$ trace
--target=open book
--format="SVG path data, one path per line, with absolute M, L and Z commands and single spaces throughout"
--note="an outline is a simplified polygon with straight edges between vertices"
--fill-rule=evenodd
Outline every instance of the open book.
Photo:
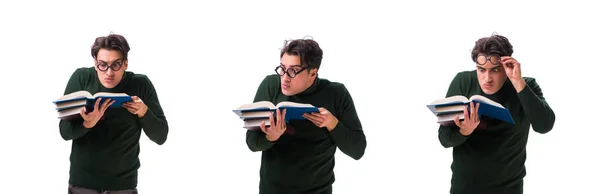
M 267 124 L 265 125 L 269 126 L 269 114 L 272 113 L 276 116 L 275 111 L 278 109 L 282 110 L 286 109 L 285 121 L 294 120 L 298 120 L 307 119 L 302 116 L 305 113 L 319 112 L 318 108 L 310 104 L 297 103 L 293 102 L 285 101 L 281 102 L 276 105 L 271 102 L 267 101 L 262 101 L 249 104 L 245 104 L 233 110 L 233 111 L 238 117 L 244 121 L 244 128 L 250 129 L 259 127 L 263 120 Z
M 115 108 L 122 107 L 122 104 L 126 102 L 133 101 L 131 96 L 130 96 L 125 93 L 116 93 L 100 92 L 93 95 L 87 91 L 77 91 L 63 96 L 52 102 L 56 105 L 56 109 L 58 113 L 58 117 L 61 119 L 69 119 L 76 118 L 80 111 L 82 107 L 86 107 L 86 112 L 92 112 L 94 108 L 95 103 L 98 98 L 102 98 L 100 105 L 104 103 L 106 99 L 111 99 L 115 101 L 110 107 Z
M 463 107 L 466 106 L 469 112 L 470 110 L 470 106 L 467 106 L 471 102 L 479 103 L 478 115 L 482 115 L 493 118 L 501 120 L 508 123 L 514 124 L 514 121 L 508 109 L 507 109 L 500 104 L 490 99 L 480 95 L 474 95 L 469 98 L 463 96 L 458 95 L 436 100 L 426 106 L 430 109 L 430 110 L 438 119 L 438 123 L 445 125 L 452 125 L 455 115 L 459 115 L 459 119 L 462 120 L 464 119 Z

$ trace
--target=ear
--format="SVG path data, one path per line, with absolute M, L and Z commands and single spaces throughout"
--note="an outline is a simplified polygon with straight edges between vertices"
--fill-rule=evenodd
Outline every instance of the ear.
M 127 58 L 124 62 L 123 66 L 124 65 L 124 66 L 123 69 L 124 67 L 124 71 L 126 71 L 128 66 L 128 60 Z
M 312 69 L 310 72 L 310 77 L 313 78 L 317 76 L 318 74 L 318 69 Z
M 96 70 L 97 72 L 98 70 L 96 63 L 98 61 L 95 59 L 93 59 L 93 63 L 92 61 L 93 66 Z

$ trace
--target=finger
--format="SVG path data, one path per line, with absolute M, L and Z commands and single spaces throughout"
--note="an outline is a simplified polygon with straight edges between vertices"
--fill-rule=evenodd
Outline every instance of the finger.
M 303 114 L 303 117 L 309 119 L 314 119 L 316 116 L 313 115 L 308 113 Z
M 480 120 L 478 116 L 479 114 L 478 115 L 478 111 L 480 104 L 481 103 L 477 103 L 475 109 L 474 113 L 475 111 L 475 117 L 477 122 L 479 122 L 479 120 Z
M 100 111 L 103 113 L 107 110 L 110 105 L 115 101 L 111 99 L 108 99 L 103 102 L 105 103 L 103 103 Z
M 465 106 L 463 107 L 464 121 L 467 122 L 470 120 L 469 117 L 468 113 L 467 106 Z
M 461 124 L 459 120 L 459 115 L 457 114 L 454 119 L 454 122 L 457 127 L 462 128 Z
M 306 118 L 314 124 L 318 126 L 317 120 L 316 122 L 314 119 L 315 118 Z
M 288 109 L 284 109 L 282 113 L 282 118 L 285 118 L 287 110 Z
M 260 128 L 262 132 L 264 132 L 266 135 L 267 131 L 265 121 L 261 122 Z
M 310 118 L 316 122 L 317 122 L 321 123 L 324 119 L 322 115 L 319 113 L 312 113 L 312 115 L 310 115 Z
M 476 120 L 475 119 L 476 114 L 474 106 L 474 102 L 471 102 L 470 105 L 470 120 L 472 121 Z
M 270 113 L 269 115 L 270 123 L 270 127 L 275 127 L 275 124 L 274 117 L 273 113 Z
M 95 103 L 94 108 L 94 112 L 97 112 L 98 111 L 100 102 L 102 98 L 98 98 Z
M 138 109 L 132 108 L 126 108 L 130 113 L 135 114 L 136 113 Z
M 137 96 L 131 96 L 133 102 L 139 101 L 141 99 Z
M 86 109 L 85 106 L 81 109 L 80 114 L 84 120 L 88 120 L 87 119 Z
M 285 117 L 286 109 L 283 109 L 283 111 L 281 111 L 281 119 L 282 117 L 281 126 L 280 124 L 281 129 L 285 130 L 286 126 Z
M 325 108 L 321 107 L 317 109 L 320 111 L 318 112 L 322 112 L 327 111 Z
M 281 128 L 281 113 L 280 109 L 276 109 L 276 114 L 277 116 L 275 117 L 276 121 L 275 120 L 276 125 L 275 128 L 277 129 Z

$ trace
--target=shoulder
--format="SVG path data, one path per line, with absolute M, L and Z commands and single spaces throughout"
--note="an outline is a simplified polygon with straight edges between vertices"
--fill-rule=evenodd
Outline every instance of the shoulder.
M 267 75 L 263 80 L 264 82 L 273 83 L 278 83 L 280 78 L 280 76 L 276 74 L 269 74 L 271 75 Z
M 524 80 L 528 86 L 532 88 L 535 88 L 539 87 L 539 86 L 535 78 L 531 77 L 523 77 Z
M 261 82 L 261 84 L 259 85 L 267 87 L 278 86 L 280 81 L 280 76 L 276 74 L 271 74 L 266 76 L 265 76 Z
M 139 83 L 146 83 L 150 82 L 150 80 L 147 75 L 143 74 L 135 73 L 130 71 L 126 71 L 125 73 L 127 77 L 128 75 L 132 81 Z
M 96 79 L 97 75 L 94 67 L 79 67 L 74 70 L 71 75 L 70 80 L 75 81 L 81 85 L 85 85 L 91 81 L 91 80 Z
M 78 69 L 77 67 L 73 73 L 74 76 L 84 77 L 88 77 L 92 75 L 95 75 L 96 72 L 94 67 L 79 67 Z
M 466 71 L 460 71 L 457 73 L 456 74 L 452 80 L 452 83 L 456 84 L 460 84 L 462 85 L 466 84 L 467 85 L 473 81 L 473 80 L 477 80 L 477 75 L 476 70 L 470 70 Z
M 477 75 L 476 70 L 470 70 L 466 71 L 459 71 L 456 75 L 455 77 L 461 79 L 472 79 L 474 77 L 476 78 Z
M 320 84 L 322 86 L 322 90 L 334 92 L 334 94 L 343 94 L 348 92 L 346 85 L 340 82 L 331 81 L 327 79 L 321 78 L 319 78 Z

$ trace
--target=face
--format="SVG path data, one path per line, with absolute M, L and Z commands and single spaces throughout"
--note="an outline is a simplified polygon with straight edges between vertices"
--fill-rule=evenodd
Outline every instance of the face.
M 127 61 L 122 59 L 122 55 L 119 51 L 103 49 L 100 49 L 95 60 L 94 59 L 95 64 L 95 68 L 97 72 L 99 79 L 102 85 L 106 88 L 113 88 L 119 84 L 122 79 L 124 73 L 127 68 Z
M 282 93 L 287 96 L 291 96 L 295 95 L 304 91 L 312 85 L 316 77 L 318 69 L 312 69 L 308 70 L 301 66 L 301 62 L 299 57 L 294 55 L 288 55 L 286 52 L 281 58 L 281 65 L 276 69 L 277 73 L 281 76 L 281 85 Z M 294 74 L 294 71 L 298 73 Z M 284 72 L 287 71 L 287 73 Z
M 494 94 L 500 90 L 505 82 L 507 78 L 506 74 L 500 62 L 500 57 L 496 55 L 488 56 L 480 54 L 477 59 L 477 71 L 478 81 L 481 88 L 484 93 L 489 95 Z

